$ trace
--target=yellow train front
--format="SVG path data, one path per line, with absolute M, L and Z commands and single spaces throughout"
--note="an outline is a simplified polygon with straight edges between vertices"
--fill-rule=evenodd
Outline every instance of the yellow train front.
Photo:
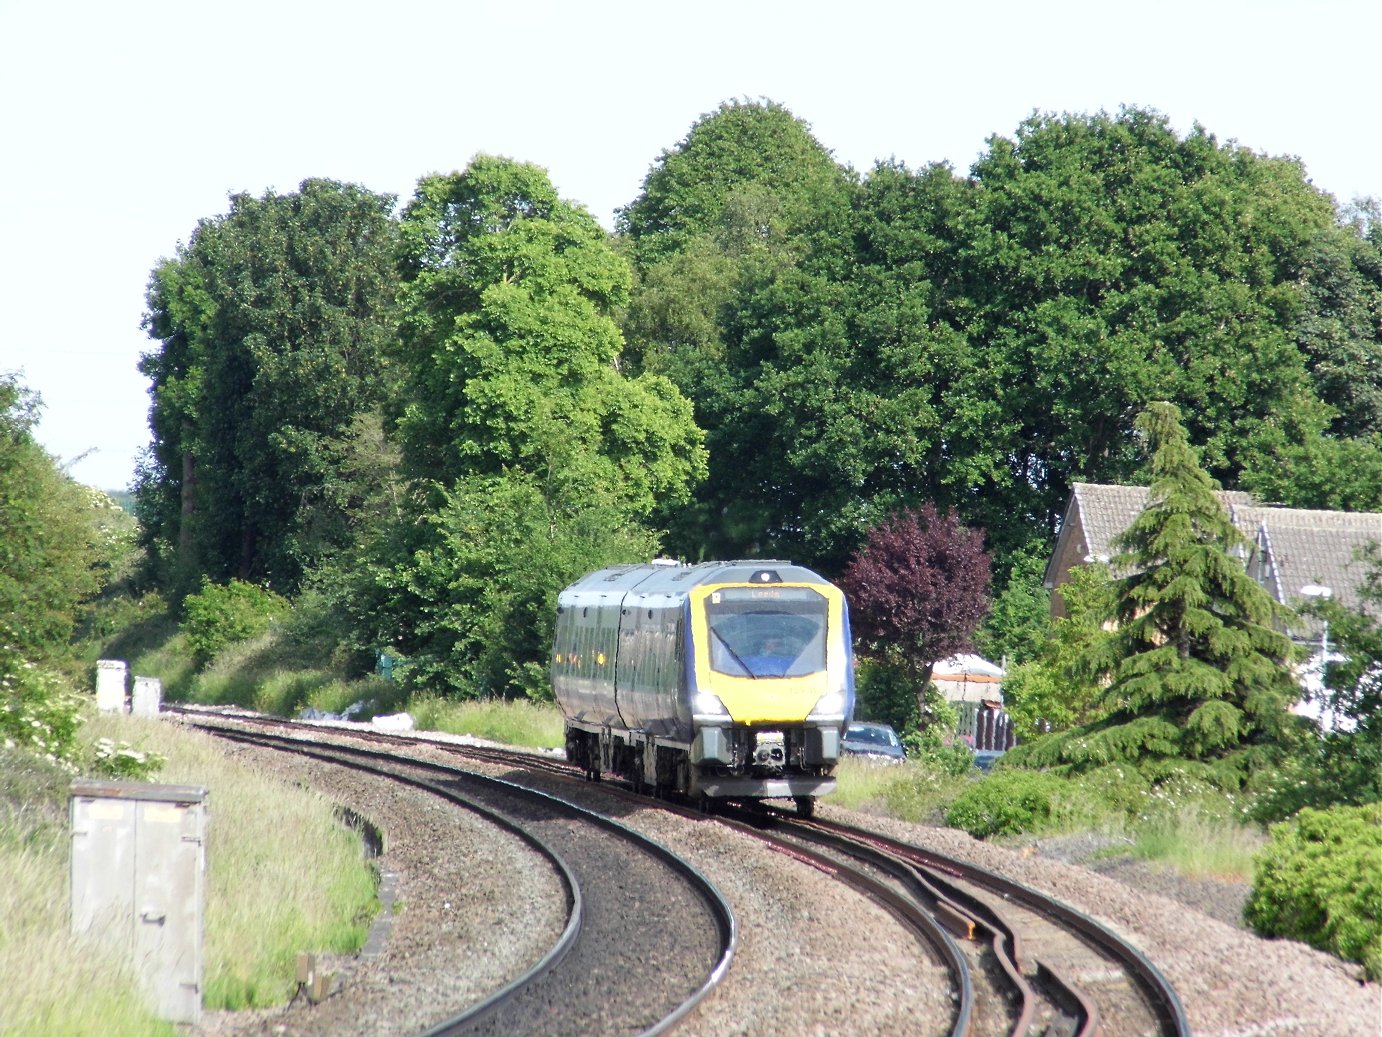
M 641 788 L 694 797 L 706 808 L 716 798 L 792 798 L 801 813 L 811 813 L 815 798 L 832 790 L 842 734 L 854 705 L 853 668 L 847 604 L 841 591 L 811 570 L 782 561 L 754 560 L 689 564 L 670 562 L 617 566 L 589 574 L 560 592 L 551 672 L 554 695 L 566 718 L 566 753 L 595 780 L 603 773 L 619 774 Z

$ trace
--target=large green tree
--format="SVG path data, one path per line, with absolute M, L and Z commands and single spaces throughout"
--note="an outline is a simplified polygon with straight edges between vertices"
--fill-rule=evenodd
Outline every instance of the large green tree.
M 145 355 L 140 368 L 151 380 L 153 438 L 137 487 L 138 510 L 151 546 L 172 563 L 170 576 L 185 591 L 206 575 L 217 582 L 234 576 L 292 591 L 305 571 L 349 541 L 353 493 L 339 478 L 339 461 L 360 415 L 379 405 L 392 383 L 383 348 L 394 336 L 397 235 L 392 198 L 331 180 L 307 180 L 295 194 L 234 195 L 229 214 L 201 221 L 189 242 L 152 272 L 146 328 L 161 346 Z
M 545 643 L 558 589 L 587 568 L 648 555 L 657 542 L 643 523 L 655 508 L 683 500 L 704 471 L 705 451 L 688 402 L 663 375 L 621 371 L 622 338 L 614 314 L 627 300 L 631 271 L 587 210 L 559 198 L 542 168 L 501 158 L 480 155 L 463 172 L 425 178 L 402 216 L 405 252 L 400 365 L 406 382 L 396 413 L 406 469 L 423 491 L 414 498 L 411 526 L 393 543 L 394 561 L 382 581 L 377 618 L 396 617 L 395 643 L 408 657 L 411 677 L 471 695 L 541 693 Z
M 1001 513 L 1023 505 L 1055 522 L 1074 478 L 1113 482 L 1129 479 L 1138 463 L 1130 434 L 1132 418 L 1152 399 L 1183 403 L 1191 441 L 1200 446 L 1209 473 L 1229 486 L 1266 484 L 1288 455 L 1297 470 L 1344 452 L 1355 460 L 1347 475 L 1373 486 L 1379 461 L 1374 441 L 1341 445 L 1334 434 L 1360 431 L 1354 426 L 1330 429 L 1331 408 L 1321 399 L 1324 371 L 1312 375 L 1297 325 L 1309 304 L 1304 285 L 1321 260 L 1321 244 L 1340 232 L 1332 199 L 1310 186 L 1299 163 L 1220 143 L 1200 126 L 1182 138 L 1153 110 L 1125 109 L 1116 116 L 1032 116 L 1011 139 L 995 137 L 972 171 L 976 186 L 960 256 L 968 327 L 987 357 L 970 390 L 991 395 L 1001 419 L 989 431 L 1008 468 L 986 500 Z M 1277 478 L 1273 498 L 1296 504 L 1315 504 L 1313 488 Z
M 848 178 L 827 150 L 812 135 L 808 125 L 778 103 L 767 101 L 729 101 L 699 118 L 683 140 L 660 155 L 644 181 L 639 197 L 617 213 L 617 229 L 631 245 L 635 263 L 641 272 L 654 266 L 658 261 L 687 249 L 699 237 L 728 227 L 761 240 L 792 234 L 803 227 L 818 223 L 822 212 L 834 209 L 847 194 Z
M 1277 628 L 1281 608 L 1247 572 L 1235 550 L 1244 545 L 1189 443 L 1176 406 L 1155 402 L 1137 418 L 1136 429 L 1151 455 L 1148 505 L 1118 541 L 1123 551 L 1112 563 L 1123 575 L 1115 582 L 1114 635 L 1091 641 L 1080 663 L 1085 673 L 1104 682 L 1101 719 L 1031 745 L 1030 762 L 1085 768 L 1124 761 L 1155 767 L 1187 760 L 1229 766 L 1218 776 L 1227 784 L 1239 779 L 1247 768 L 1271 760 L 1293 739 L 1289 706 L 1300 693 L 1291 672 L 1291 643 Z

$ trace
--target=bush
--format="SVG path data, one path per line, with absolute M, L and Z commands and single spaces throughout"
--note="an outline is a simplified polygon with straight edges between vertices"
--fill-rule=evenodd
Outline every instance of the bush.
M 1065 780 L 1049 773 L 1034 771 L 999 771 L 977 782 L 958 796 L 951 804 L 946 815 L 946 824 L 966 831 L 977 838 L 987 838 L 994 835 L 1011 835 L 1052 829 L 1059 814 L 1058 806 L 1065 793 Z
M 1272 826 L 1270 843 L 1258 860 L 1254 887 L 1245 909 L 1245 919 L 1262 935 L 1295 938 L 1345 959 L 1362 963 L 1369 979 L 1382 980 L 1382 803 L 1358 807 L 1340 806 L 1325 810 L 1304 809 L 1295 819 Z
M 199 666 L 205 666 L 223 649 L 231 644 L 259 636 L 267 632 L 272 621 L 289 610 L 290 606 L 286 600 L 270 591 L 235 579 L 223 586 L 204 581 L 200 592 L 184 599 L 184 618 L 181 628 Z
M 9 747 L 17 747 L 60 762 L 73 763 L 81 751 L 75 736 L 81 724 L 82 698 L 60 674 L 38 666 L 26 659 L 8 638 L 6 630 L 0 626 L 0 742 Z

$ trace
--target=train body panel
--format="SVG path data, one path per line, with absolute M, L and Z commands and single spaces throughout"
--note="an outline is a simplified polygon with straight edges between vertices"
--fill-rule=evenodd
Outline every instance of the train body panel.
M 594 777 L 603 769 L 625 774 L 637 783 L 712 796 L 791 796 L 801 800 L 831 790 L 841 732 L 853 709 L 853 679 L 847 607 L 842 592 L 810 570 L 778 560 L 691 564 L 661 563 L 613 567 L 587 575 L 561 592 L 552 660 L 553 693 L 566 718 L 568 751 Z

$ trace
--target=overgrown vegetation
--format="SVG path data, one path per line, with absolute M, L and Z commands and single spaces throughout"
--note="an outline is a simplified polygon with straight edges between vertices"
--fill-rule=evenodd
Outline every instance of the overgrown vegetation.
M 1352 961 L 1362 962 L 1370 979 L 1382 980 L 1382 834 L 1382 804 L 1374 803 L 1363 806 L 1338 806 L 1323 811 L 1306 808 L 1291 820 L 1273 826 L 1270 844 L 1261 858 L 1253 892 L 1245 912 L 1249 921 L 1263 934 L 1298 939 Z
M 209 1009 L 280 1005 L 292 994 L 295 954 L 306 949 L 347 953 L 359 948 L 374 907 L 374 878 L 355 835 L 339 825 L 333 804 L 320 795 L 236 764 L 213 740 L 160 721 L 108 716 L 94 718 L 82 731 L 80 756 L 99 756 L 102 746 L 124 746 L 124 755 L 142 766 L 113 776 L 148 778 L 156 767 L 158 781 L 207 786 L 212 852 L 208 854 L 204 958 L 204 1006 Z M 0 1034 L 172 1034 L 175 1028 L 155 1021 L 129 964 L 69 933 L 67 798 L 73 769 L 12 748 L 0 750 L 0 874 L 7 876 L 0 894 L 7 929 L 0 943 L 0 964 L 7 978 L 7 995 L 0 1009 Z

